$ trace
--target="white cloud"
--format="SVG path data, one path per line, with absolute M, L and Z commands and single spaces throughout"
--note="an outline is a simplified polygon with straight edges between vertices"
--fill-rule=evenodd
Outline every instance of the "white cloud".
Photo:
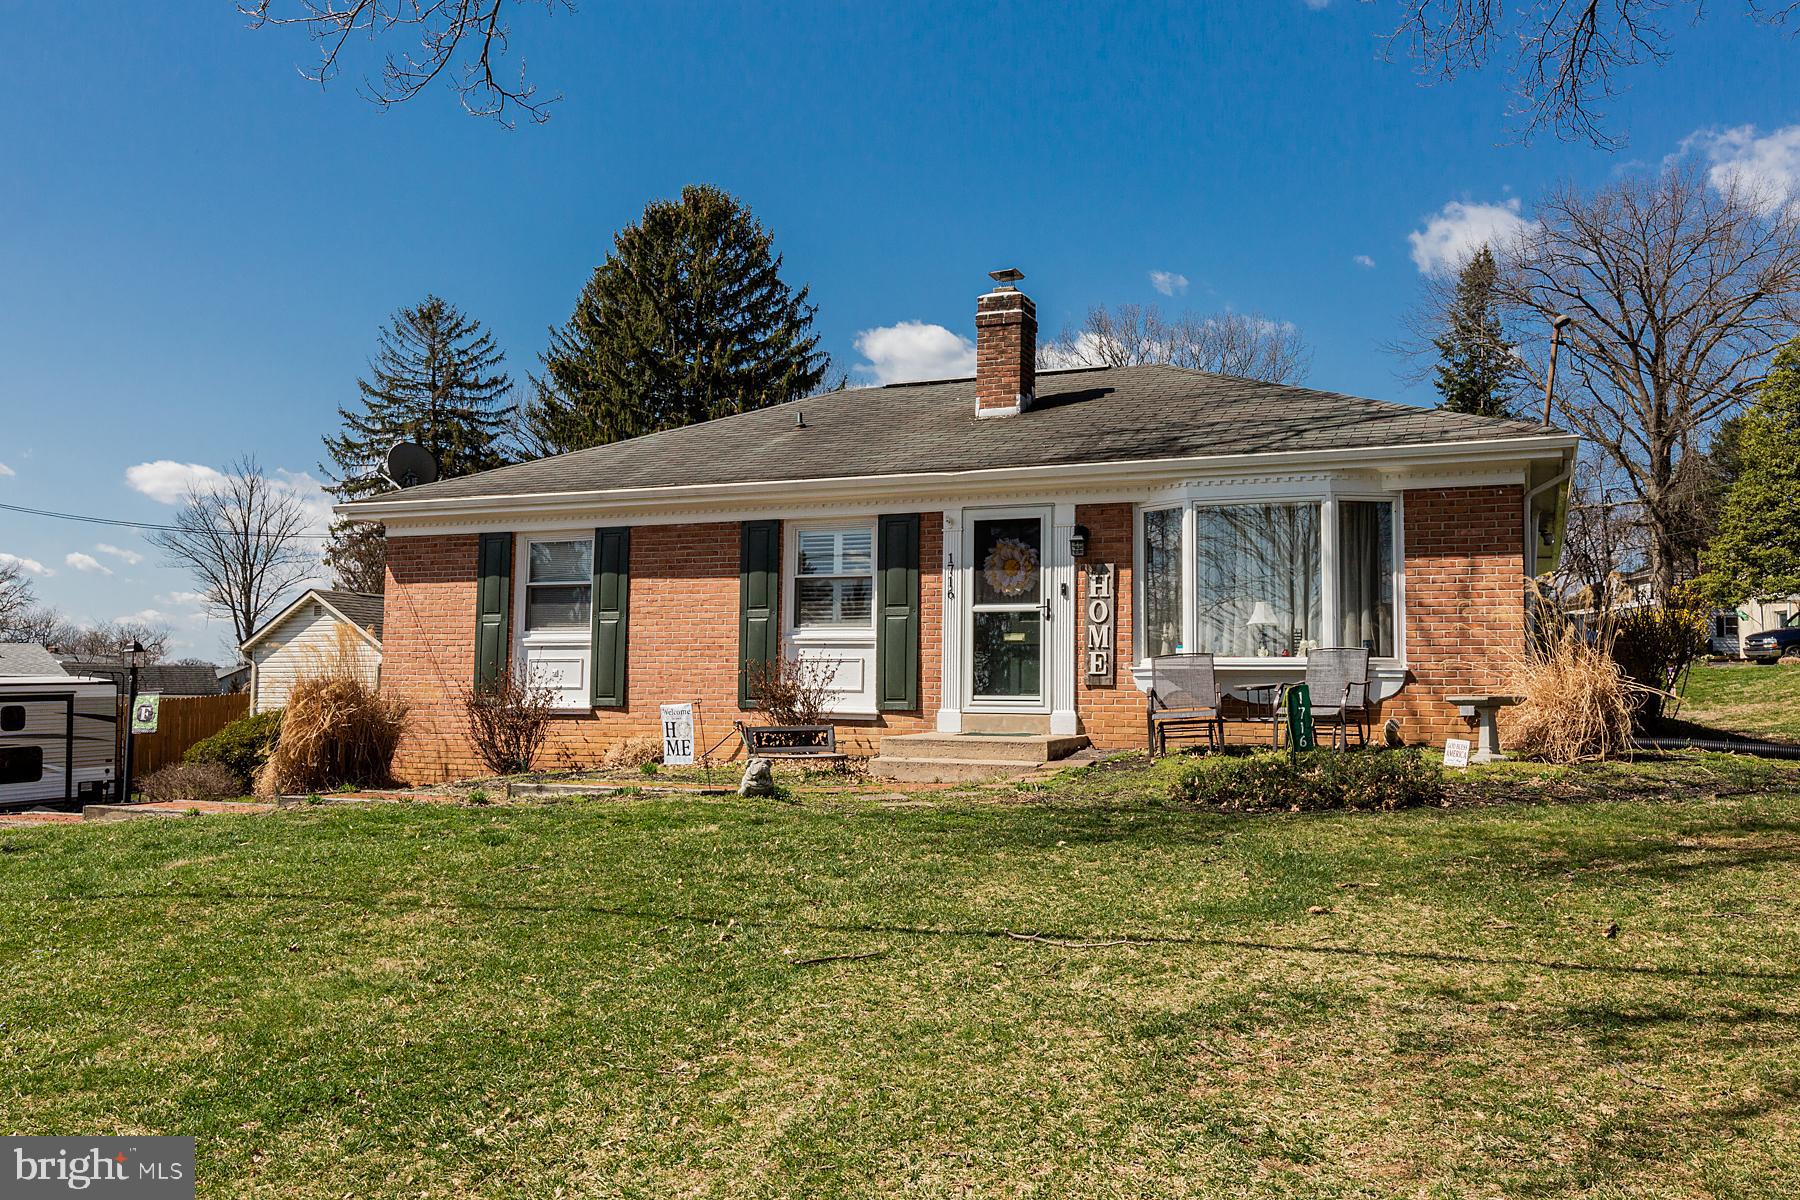
M 18 568 L 26 573 L 46 577 L 53 576 L 56 572 L 37 560 L 8 553 L 0 552 L 0 566 L 10 565 Z
M 65 564 L 79 571 L 86 573 L 97 573 L 111 576 L 113 571 L 88 554 L 80 552 L 71 552 L 65 556 Z
M 857 369 L 878 384 L 970 376 L 975 372 L 975 346 L 971 341 L 942 326 L 918 321 L 903 321 L 894 325 L 864 330 L 855 337 L 855 347 L 865 360 Z
M 1187 292 L 1190 281 L 1185 275 L 1168 271 L 1154 270 L 1148 273 L 1151 284 L 1161 294 L 1172 297 Z
M 1358 254 L 1353 259 L 1354 264 L 1362 268 L 1371 269 L 1376 266 L 1375 260 L 1371 256 L 1364 254 Z
M 156 597 L 163 603 L 176 606 L 188 606 L 203 607 L 208 603 L 204 594 L 192 591 L 175 591 Z
M 1764 211 L 1773 213 L 1789 203 L 1800 199 L 1800 124 L 1794 124 L 1758 137 L 1756 126 L 1746 125 L 1724 130 L 1708 130 L 1695 133 L 1681 143 L 1683 150 L 1698 150 L 1709 161 L 1708 181 L 1721 192 L 1736 186 Z
M 1313 11 L 1321 11 L 1326 8 L 1331 4 L 1332 0 L 1303 0 L 1304 6 Z
M 129 565 L 136 565 L 143 561 L 144 557 L 141 553 L 106 543 L 97 543 L 94 548 L 100 552 L 120 559 Z
M 12 477 L 16 476 L 16 472 L 4 462 L 0 462 L 0 477 Z
M 1515 197 L 1500 204 L 1483 204 L 1451 201 L 1429 218 L 1424 228 L 1409 234 L 1412 260 L 1422 274 L 1438 274 L 1456 270 L 1483 245 L 1502 246 L 1523 234 L 1530 226 L 1520 215 L 1520 201 Z
M 222 483 L 225 477 L 213 468 L 194 463 L 180 463 L 166 459 L 137 464 L 127 469 L 125 479 L 130 487 L 159 502 L 172 505 L 182 503 L 191 490 L 210 491 Z
M 168 623 L 171 619 L 168 614 L 154 608 L 146 608 L 136 612 L 125 614 L 116 619 L 122 623 L 153 625 L 162 625 Z

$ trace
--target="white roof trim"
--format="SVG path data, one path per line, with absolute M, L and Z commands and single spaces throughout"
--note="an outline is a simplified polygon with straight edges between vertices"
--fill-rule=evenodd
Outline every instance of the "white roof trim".
M 325 597 L 323 589 L 306 589 L 295 601 L 266 622 L 237 648 L 247 656 L 250 648 L 260 642 L 297 612 L 301 606 L 309 600 L 324 606 L 342 623 L 352 628 L 374 649 L 381 651 L 381 641 L 369 630 L 351 619 Z
M 1566 457 L 1580 443 L 1574 434 L 1548 433 L 1539 435 L 1454 442 L 1166 458 L 951 471 L 638 488 L 596 489 L 575 492 L 512 494 L 409 500 L 402 493 L 333 506 L 336 515 L 366 520 L 468 516 L 524 509 L 547 511 L 629 503 L 642 506 L 778 497 L 787 502 L 913 492 L 927 488 L 1036 484 L 1074 487 L 1165 480 L 1199 471 L 1259 470 L 1355 464 L 1378 470 L 1396 466 L 1451 465 Z

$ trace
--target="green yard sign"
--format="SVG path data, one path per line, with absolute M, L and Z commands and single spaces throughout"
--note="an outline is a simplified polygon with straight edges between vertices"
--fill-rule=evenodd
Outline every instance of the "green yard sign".
M 135 699 L 132 710 L 130 732 L 134 734 L 154 734 L 157 730 L 161 695 L 157 694 L 139 694 Z
M 1285 691 L 1290 750 L 1296 754 L 1301 750 L 1310 750 L 1316 747 L 1316 736 L 1308 685 L 1303 683 L 1290 686 Z

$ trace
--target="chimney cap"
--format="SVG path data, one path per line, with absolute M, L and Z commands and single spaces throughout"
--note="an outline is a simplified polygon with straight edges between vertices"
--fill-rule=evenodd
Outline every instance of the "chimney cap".
M 989 277 L 1004 288 L 1008 289 L 1018 281 L 1024 278 L 1024 273 L 1016 268 L 1007 268 L 989 272 Z

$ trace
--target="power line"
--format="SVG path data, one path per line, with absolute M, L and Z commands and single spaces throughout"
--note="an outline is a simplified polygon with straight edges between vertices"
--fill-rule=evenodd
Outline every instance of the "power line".
M 0 503 L 0 509 L 36 516 L 149 531 L 186 532 L 196 532 L 181 526 L 84 515 L 34 508 L 11 504 Z M 330 540 L 330 534 L 294 533 L 293 537 L 317 540 Z M 209 530 L 214 533 L 227 537 L 243 536 L 237 531 Z

